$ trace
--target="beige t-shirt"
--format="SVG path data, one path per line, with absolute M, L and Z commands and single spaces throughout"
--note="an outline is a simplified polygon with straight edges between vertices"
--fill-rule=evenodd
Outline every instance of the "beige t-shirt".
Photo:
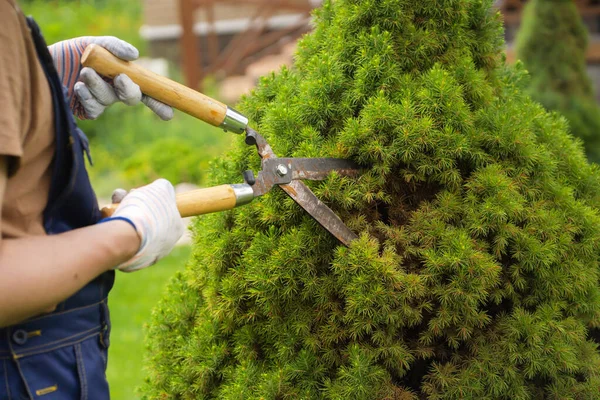
M 51 170 L 55 144 L 54 126 L 52 100 L 49 84 L 38 60 L 34 44 L 24 16 L 19 10 L 14 0 L 0 0 L 0 156 L 8 156 L 9 176 L 0 176 L 0 180 L 6 180 L 6 190 L 0 194 L 2 198 L 2 210 L 0 224 L 1 238 L 14 238 L 32 235 L 44 235 L 43 220 L 43 211 L 46 205 L 50 188 Z

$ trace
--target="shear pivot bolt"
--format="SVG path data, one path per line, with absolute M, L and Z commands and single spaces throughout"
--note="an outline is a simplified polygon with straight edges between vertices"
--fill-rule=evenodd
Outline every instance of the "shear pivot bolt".
M 279 164 L 278 166 L 277 164 L 276 170 L 277 174 L 281 177 L 285 176 L 288 172 L 288 170 L 283 164 Z

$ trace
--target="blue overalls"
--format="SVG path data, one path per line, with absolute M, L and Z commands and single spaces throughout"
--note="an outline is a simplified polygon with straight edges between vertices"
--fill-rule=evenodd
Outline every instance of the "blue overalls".
M 114 275 L 112 271 L 101 275 L 67 300 L 58 305 L 55 311 L 11 327 L 0 329 L 0 400 L 25 399 L 109 399 L 109 390 L 105 375 L 110 326 L 107 304 L 107 295 L 113 285 Z M 100 218 L 96 197 L 89 181 L 84 162 L 84 152 L 89 156 L 87 140 L 76 124 L 66 101 L 65 91 L 61 83 L 38 27 L 32 19 L 28 20 L 40 62 L 46 74 L 52 93 L 56 139 L 56 150 L 53 162 L 52 182 L 47 205 L 44 212 L 44 226 L 47 234 L 56 234 L 97 223 Z M 81 266 L 85 269 L 85 259 Z

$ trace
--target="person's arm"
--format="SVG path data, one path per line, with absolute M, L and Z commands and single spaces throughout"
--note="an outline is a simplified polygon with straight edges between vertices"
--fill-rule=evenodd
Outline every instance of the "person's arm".
M 52 236 L 36 236 L 17 239 L 5 239 L 0 242 L 0 326 L 7 326 L 41 313 L 69 297 L 98 275 L 130 259 L 140 247 L 140 239 L 134 228 L 127 222 L 116 220 Z M 7 177 L 7 157 L 0 157 L 0 208 L 6 187 Z
M 8 326 L 42 313 L 69 297 L 103 272 L 117 267 L 126 271 L 136 270 L 151 265 L 158 259 L 167 254 L 183 232 L 183 225 L 177 211 L 172 186 L 163 179 L 127 195 L 116 213 L 133 221 L 137 229 L 124 220 L 114 220 L 56 235 L 0 240 L 0 327 Z M 7 175 L 7 158 L 0 156 L 0 211 L 6 187 Z M 145 206 L 152 203 L 158 204 L 160 212 Z

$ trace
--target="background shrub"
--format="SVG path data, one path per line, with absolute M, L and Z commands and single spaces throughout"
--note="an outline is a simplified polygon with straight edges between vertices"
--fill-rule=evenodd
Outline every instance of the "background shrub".
M 531 0 L 526 5 L 523 14 L 522 24 L 517 36 L 516 43 L 517 56 L 522 60 L 531 76 L 527 92 L 534 99 L 542 104 L 547 110 L 559 112 L 569 121 L 570 133 L 583 141 L 588 158 L 595 162 L 600 162 L 600 111 L 593 92 L 593 86 L 586 70 L 586 52 L 588 44 L 588 35 L 575 2 L 568 0 Z

